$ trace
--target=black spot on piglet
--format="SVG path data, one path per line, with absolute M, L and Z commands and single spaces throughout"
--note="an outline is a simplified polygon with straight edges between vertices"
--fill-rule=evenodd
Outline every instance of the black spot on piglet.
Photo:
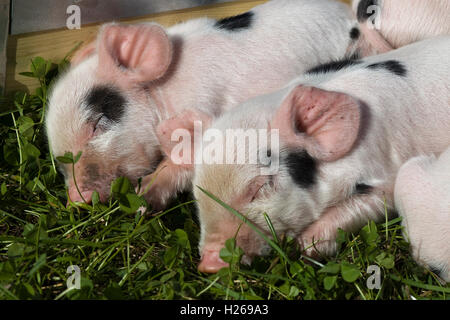
M 356 27 L 355 27 L 350 30 L 350 38 L 353 40 L 357 40 L 360 36 L 360 30 Z
M 362 62 L 357 58 L 360 58 L 356 55 L 353 55 L 353 56 L 342 59 L 343 60 L 333 61 L 328 63 L 322 64 L 311 69 L 306 72 L 308 74 L 313 74 L 328 73 L 338 71 L 347 67 L 359 64 Z
M 123 115 L 125 110 L 125 105 L 124 107 L 126 101 L 118 89 L 112 87 L 106 86 L 98 86 L 91 89 L 86 98 L 87 104 L 90 109 L 97 113 L 105 116 L 109 120 L 115 122 L 119 122 Z
M 250 11 L 245 13 L 238 15 L 222 19 L 217 21 L 215 25 L 215 27 L 232 31 L 237 31 L 242 29 L 246 29 L 250 27 L 253 19 L 253 12 Z
M 390 60 L 386 61 L 372 64 L 368 66 L 368 68 L 373 69 L 384 69 L 390 72 L 395 75 L 400 76 L 406 76 L 407 71 L 405 67 L 401 62 L 394 60 Z
M 311 186 L 315 183 L 317 168 L 316 161 L 304 150 L 300 151 L 293 151 L 288 154 L 285 160 L 285 164 L 288 168 L 288 172 L 296 184 L 303 188 L 307 188 Z

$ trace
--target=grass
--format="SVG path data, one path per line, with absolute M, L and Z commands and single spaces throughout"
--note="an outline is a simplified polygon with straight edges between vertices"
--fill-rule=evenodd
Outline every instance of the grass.
M 265 299 L 288 300 L 331 299 L 450 299 L 450 286 L 442 286 L 433 273 L 417 265 L 410 257 L 408 243 L 403 239 L 399 218 L 378 225 L 370 221 L 357 235 L 339 231 L 337 256 L 321 261 L 315 261 L 303 256 L 292 239 L 274 237 L 267 240 L 274 250 L 269 256 L 256 258 L 250 266 L 238 265 L 242 252 L 233 239 L 228 240 L 221 252 L 221 257 L 232 264 L 213 276 L 197 272 L 199 227 L 195 212 L 195 204 L 190 195 L 181 195 L 168 210 L 154 215 L 141 215 L 141 208 L 147 204 L 135 192 L 127 179 L 119 178 L 112 185 L 112 196 L 108 203 L 100 204 L 95 194 L 92 205 L 70 203 L 66 207 L 67 193 L 62 176 L 58 174 L 45 139 L 43 125 L 48 89 L 56 75 L 67 65 L 65 60 L 57 65 L 36 57 L 32 62 L 31 71 L 23 74 L 39 79 L 41 86 L 34 94 L 17 93 L 8 106 L 11 111 L 0 113 L 0 135 L 2 143 L 0 154 L 0 299 Z M 367 272 L 369 265 L 380 269 L 379 289 L 369 289 L 367 282 L 373 283 L 372 272 Z M 68 288 L 67 281 L 77 267 L 69 266 L 78 266 L 81 276 L 78 289 Z M 60 161 L 76 162 L 79 155 L 66 154 Z M 224 207 L 245 220 L 241 215 L 216 199 Z

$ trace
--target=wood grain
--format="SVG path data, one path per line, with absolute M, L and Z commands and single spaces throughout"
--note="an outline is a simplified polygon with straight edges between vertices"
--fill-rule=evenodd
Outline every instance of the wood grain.
M 81 42 L 86 43 L 95 39 L 99 24 L 83 26 L 80 30 L 66 30 L 68 29 L 41 32 L 11 36 L 8 38 L 7 53 L 6 84 L 6 91 L 10 92 L 18 90 L 33 91 L 38 87 L 38 83 L 35 79 L 26 77 L 19 75 L 20 72 L 29 71 L 30 62 L 33 57 L 40 56 L 55 62 L 59 62 L 66 56 L 68 52 Z M 153 21 L 167 27 L 180 22 L 199 17 L 206 16 L 217 19 L 238 14 L 249 10 L 255 6 L 265 2 L 268 0 L 247 0 L 218 4 L 174 11 L 164 13 L 145 16 L 137 18 L 121 20 L 121 22 L 134 23 Z M 346 2 L 351 0 L 342 0 Z

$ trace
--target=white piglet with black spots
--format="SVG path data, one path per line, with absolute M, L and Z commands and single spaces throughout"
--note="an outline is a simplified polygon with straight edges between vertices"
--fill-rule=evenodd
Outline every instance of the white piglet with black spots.
M 353 10 L 360 24 L 360 32 L 367 43 L 370 44 L 369 50 L 376 48 L 378 52 L 384 52 L 410 44 L 419 41 L 441 35 L 450 35 L 450 1 L 445 0 L 353 0 L 352 3 Z
M 299 74 L 315 65 L 359 53 L 355 38 L 357 22 L 348 6 L 335 0 L 278 0 L 268 2 L 240 15 L 218 21 L 206 18 L 191 20 L 167 29 L 153 23 L 134 25 L 107 24 L 101 28 L 97 40 L 76 54 L 71 67 L 57 82 L 50 96 L 46 124 L 49 143 L 54 155 L 61 156 L 69 151 L 75 154 L 82 150 L 82 157 L 75 166 L 75 175 L 69 165 L 60 164 L 61 171 L 65 174 L 70 198 L 74 201 L 90 201 L 94 190 L 98 191 L 102 202 L 108 198 L 111 180 L 119 176 L 127 176 L 135 186 L 142 176 L 143 190 L 152 183 L 146 197 L 155 208 L 163 208 L 171 197 L 191 186 L 193 166 L 189 161 L 174 164 L 170 156 L 177 141 L 172 141 L 172 135 L 177 128 L 192 132 L 194 120 L 201 120 L 205 129 L 211 120 L 249 98 L 280 88 Z M 78 183 L 78 192 L 74 180 Z
M 227 265 L 218 256 L 226 240 L 235 236 L 237 243 L 245 252 L 243 262 L 250 262 L 252 257 L 267 252 L 268 244 L 249 227 L 199 189 L 208 191 L 244 215 L 270 237 L 270 233 L 263 214 L 267 212 L 277 233 L 294 236 L 310 255 L 315 255 L 317 250 L 326 255 L 334 254 L 337 228 L 355 232 L 370 220 L 379 221 L 384 219 L 385 205 L 390 212 L 394 207 L 394 182 L 399 169 L 409 158 L 423 154 L 442 153 L 450 144 L 450 63 L 447 56 L 450 51 L 450 37 L 440 37 L 413 44 L 388 53 L 359 60 L 346 60 L 314 68 L 280 91 L 250 100 L 213 122 L 214 134 L 205 133 L 203 151 L 222 150 L 228 160 L 237 159 L 241 153 L 251 150 L 249 139 L 248 148 L 235 148 L 217 137 L 231 129 L 242 129 L 251 137 L 251 131 L 279 130 L 279 153 L 275 143 L 257 143 L 258 154 L 270 154 L 270 162 L 263 157 L 255 164 L 249 161 L 233 164 L 227 161 L 203 163 L 196 166 L 194 182 L 194 192 L 198 205 L 201 228 L 200 251 L 202 258 L 199 269 L 206 272 L 215 272 Z M 201 158 L 211 159 L 198 151 L 195 155 L 196 161 Z M 270 168 L 275 163 L 279 163 L 278 169 L 270 174 Z M 250 153 L 242 159 L 250 159 Z

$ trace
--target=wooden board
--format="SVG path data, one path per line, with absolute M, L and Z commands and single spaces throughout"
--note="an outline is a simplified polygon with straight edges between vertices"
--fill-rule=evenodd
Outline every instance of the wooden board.
M 41 32 L 12 36 L 8 37 L 7 54 L 6 83 L 6 91 L 10 92 L 18 90 L 33 91 L 38 85 L 37 80 L 19 75 L 20 72 L 29 71 L 30 60 L 38 55 L 54 62 L 58 62 L 66 56 L 69 51 L 82 41 L 86 43 L 95 39 L 99 24 L 92 25 L 84 26 L 78 30 L 60 30 Z M 206 6 L 169 12 L 132 19 L 121 20 L 122 22 L 131 23 L 136 23 L 148 21 L 153 21 L 167 27 L 180 22 L 199 17 L 206 16 L 217 19 L 238 14 L 249 10 L 255 6 L 265 2 L 268 0 L 247 0 Z M 343 1 L 348 2 L 351 0 L 344 0 Z
M 0 0 L 0 94 L 2 94 L 4 89 L 6 74 L 6 52 L 7 38 L 9 26 L 10 0 Z

